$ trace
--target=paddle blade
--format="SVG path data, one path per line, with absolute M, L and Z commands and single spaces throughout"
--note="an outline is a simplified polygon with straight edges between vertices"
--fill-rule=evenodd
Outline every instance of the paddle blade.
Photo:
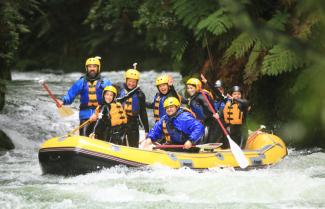
M 240 167 L 242 168 L 246 168 L 249 164 L 249 163 L 243 152 L 239 146 L 231 139 L 229 135 L 227 135 L 227 138 L 229 142 L 231 151 Z
M 62 107 L 58 108 L 59 115 L 62 117 L 66 117 L 70 116 L 74 114 L 74 112 L 71 108 L 64 106 L 60 106 Z

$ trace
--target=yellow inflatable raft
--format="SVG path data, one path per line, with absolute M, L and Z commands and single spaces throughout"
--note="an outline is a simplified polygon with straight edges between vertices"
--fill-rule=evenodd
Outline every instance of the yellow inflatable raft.
M 223 149 L 219 148 L 212 150 L 203 150 L 198 153 L 172 152 L 161 150 L 154 150 L 150 151 L 129 147 L 112 144 L 104 141 L 81 136 L 66 136 L 53 138 L 48 140 L 43 143 L 39 151 L 39 161 L 44 174 L 75 175 L 81 174 L 98 170 L 103 168 L 107 168 L 118 165 L 124 165 L 130 167 L 139 167 L 156 164 L 159 164 L 173 168 L 180 168 L 186 166 L 193 169 L 206 169 L 218 167 L 233 167 L 236 169 L 240 169 L 232 153 L 229 149 Z M 283 141 L 277 136 L 263 132 L 259 132 L 250 137 L 247 141 L 245 149 L 243 151 L 245 156 L 249 162 L 249 166 L 245 169 L 258 168 L 273 165 L 277 163 L 287 155 L 287 148 Z

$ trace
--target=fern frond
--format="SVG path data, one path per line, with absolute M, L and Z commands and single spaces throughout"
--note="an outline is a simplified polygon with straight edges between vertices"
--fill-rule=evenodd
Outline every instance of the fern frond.
M 244 83 L 247 84 L 251 84 L 258 79 L 259 74 L 260 76 L 260 71 L 259 71 L 261 64 L 261 60 L 264 55 L 264 51 L 266 50 L 263 46 L 258 40 L 254 45 L 252 49 L 247 62 L 244 69 Z
M 217 36 L 221 35 L 227 32 L 234 27 L 234 24 L 231 19 L 225 11 L 224 9 L 219 9 L 204 19 L 199 22 L 196 28 L 195 35 L 197 35 L 201 32 L 205 30 L 206 30 Z
M 269 54 L 265 56 L 263 62 L 261 72 L 264 75 L 276 76 L 282 73 L 286 72 L 290 72 L 303 66 L 304 62 L 303 61 L 297 54 L 290 50 L 280 45 L 275 45 L 269 52 Z
M 240 58 L 244 56 L 252 47 L 254 44 L 257 38 L 251 35 L 246 32 L 242 32 L 235 40 L 234 39 L 228 49 L 226 50 L 225 54 L 225 58 L 228 59 L 233 56 L 237 57 L 235 58 Z
M 287 24 L 289 16 L 289 14 L 285 12 L 277 12 L 266 24 L 267 26 L 280 31 L 285 31 L 285 25 Z
M 175 11 L 175 15 L 182 21 L 183 25 L 187 26 L 189 29 L 193 29 L 197 25 L 200 20 L 215 10 L 216 6 L 215 2 L 213 1 L 207 0 L 203 1 L 191 0 L 175 0 L 172 7 Z

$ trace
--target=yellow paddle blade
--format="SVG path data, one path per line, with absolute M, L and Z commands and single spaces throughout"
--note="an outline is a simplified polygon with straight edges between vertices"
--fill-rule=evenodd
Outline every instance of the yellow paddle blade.
M 58 108 L 59 115 L 62 117 L 66 117 L 70 116 L 74 114 L 74 112 L 71 108 L 64 106 L 60 106 L 62 107 Z

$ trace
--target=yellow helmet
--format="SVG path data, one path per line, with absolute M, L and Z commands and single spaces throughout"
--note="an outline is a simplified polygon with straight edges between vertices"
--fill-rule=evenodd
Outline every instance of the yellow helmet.
M 115 87 L 113 86 L 107 86 L 105 87 L 103 92 L 108 91 L 109 91 L 115 94 L 116 95 L 117 95 L 117 91 Z
M 168 97 L 164 102 L 163 104 L 164 108 L 169 107 L 167 106 L 171 106 L 173 105 L 177 107 L 177 108 L 180 107 L 180 103 L 178 99 L 174 97 Z
M 138 70 L 134 69 L 128 69 L 125 73 L 125 78 L 128 79 L 132 79 L 139 80 L 140 76 L 140 74 Z
M 158 86 L 162 84 L 168 84 L 169 80 L 169 77 L 166 75 L 162 75 L 158 77 L 157 76 L 156 82 L 156 86 Z
M 97 56 L 96 57 L 92 57 L 87 59 L 85 64 L 86 72 L 87 70 L 87 66 L 93 64 L 98 66 L 98 71 L 100 71 L 101 65 L 100 60 L 101 58 Z
M 188 85 L 194 85 L 196 88 L 196 90 L 201 90 L 202 86 L 202 84 L 200 80 L 196 78 L 191 78 L 185 83 Z

